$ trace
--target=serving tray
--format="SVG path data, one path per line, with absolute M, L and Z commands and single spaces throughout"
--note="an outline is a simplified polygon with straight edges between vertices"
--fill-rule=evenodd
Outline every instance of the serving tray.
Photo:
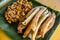
M 11 0 L 11 1 L 7 3 L 7 4 L 0 8 L 0 29 L 1 29 L 13 40 L 31 40 L 28 38 L 22 38 L 21 34 L 18 34 L 17 31 L 17 27 L 18 23 L 14 23 L 10 24 L 5 20 L 4 15 L 5 10 L 6 12 L 7 6 L 11 5 L 14 1 L 17 1 L 15 0 Z M 46 34 L 44 38 L 37 39 L 40 40 L 49 40 L 49 39 L 55 30 L 57 26 L 60 22 L 60 12 L 54 10 L 48 7 L 47 7 L 49 11 L 50 9 L 51 12 L 55 12 L 56 16 L 56 21 L 52 29 L 46 33 Z M 45 6 L 46 8 L 46 6 L 41 4 L 42 3 L 37 2 L 34 0 L 28 0 L 31 1 L 33 3 L 33 7 L 40 6 Z

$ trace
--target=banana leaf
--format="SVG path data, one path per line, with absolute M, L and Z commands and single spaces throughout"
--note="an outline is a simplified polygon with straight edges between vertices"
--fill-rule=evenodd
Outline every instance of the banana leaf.
M 10 24 L 5 20 L 4 15 L 4 13 L 7 8 L 7 6 L 11 5 L 12 3 L 16 1 L 17 0 L 11 0 L 11 1 L 1 8 L 0 9 L 0 29 L 1 29 L 13 40 L 31 40 L 28 38 L 22 38 L 22 35 L 17 33 L 17 27 L 18 23 L 19 22 Z M 47 7 L 49 11 L 50 9 L 51 12 L 55 12 L 56 16 L 56 20 L 54 25 L 52 29 L 48 32 L 46 34 L 44 38 L 36 39 L 39 40 L 49 40 L 49 39 L 55 30 L 57 26 L 60 22 L 60 12 L 54 10 L 48 7 Z M 39 3 L 34 0 L 28 0 L 31 1 L 33 3 L 33 7 L 40 6 L 45 6 L 46 8 L 46 6 L 41 4 L 42 3 Z

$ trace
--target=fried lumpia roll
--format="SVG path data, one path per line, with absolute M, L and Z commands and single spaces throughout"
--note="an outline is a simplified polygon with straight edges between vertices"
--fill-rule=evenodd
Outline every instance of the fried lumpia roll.
M 43 38 L 47 31 L 48 32 L 53 26 L 55 21 L 56 15 L 54 13 L 50 15 L 47 19 L 42 25 L 38 32 L 37 37 L 38 38 L 42 37 Z

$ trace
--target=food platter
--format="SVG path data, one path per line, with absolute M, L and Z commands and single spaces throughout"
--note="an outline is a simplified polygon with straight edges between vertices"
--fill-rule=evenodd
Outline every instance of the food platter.
M 22 34 L 18 34 L 17 29 L 18 22 L 16 23 L 9 24 L 5 19 L 4 15 L 5 11 L 6 10 L 8 5 L 10 5 L 15 1 L 17 0 L 11 0 L 11 1 L 7 3 L 7 4 L 0 8 L 0 28 L 13 40 L 31 40 L 27 37 L 28 38 L 24 38 L 20 35 Z M 37 40 L 49 40 L 49 39 L 53 33 L 57 26 L 60 22 L 60 12 L 54 10 L 48 7 L 47 6 L 48 10 L 52 11 L 50 12 L 55 12 L 56 16 L 56 20 L 54 25 L 52 29 L 46 33 L 45 37 L 44 38 L 40 38 Z M 36 0 L 28 0 L 31 1 L 33 4 L 33 8 L 37 6 L 44 6 L 47 7 L 45 5 L 39 4 L 41 3 L 34 1 Z

